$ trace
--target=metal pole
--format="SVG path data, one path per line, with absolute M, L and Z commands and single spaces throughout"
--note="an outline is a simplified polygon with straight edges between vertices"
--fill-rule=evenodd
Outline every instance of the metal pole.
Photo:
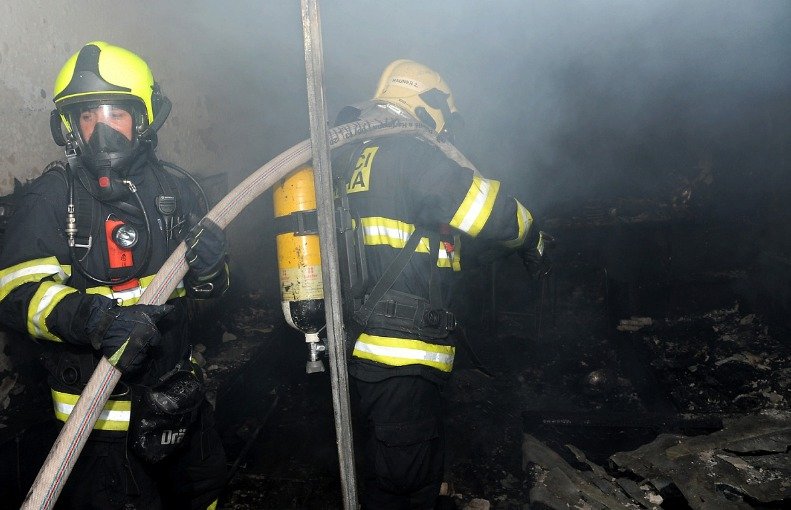
M 330 146 L 328 134 L 326 105 L 324 99 L 323 79 L 324 67 L 318 0 L 301 0 L 301 6 L 304 42 L 310 126 L 322 268 L 331 381 L 336 432 L 344 506 L 345 510 L 357 510 L 357 497 L 346 360 L 345 340 L 339 275 L 339 266 L 334 211 L 335 207 L 330 158 Z

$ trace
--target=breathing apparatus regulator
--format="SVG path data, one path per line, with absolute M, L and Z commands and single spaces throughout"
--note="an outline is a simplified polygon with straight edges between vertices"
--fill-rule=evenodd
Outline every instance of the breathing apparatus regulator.
M 172 106 L 169 100 L 163 95 L 148 66 L 139 56 L 125 49 L 100 41 L 87 44 L 66 61 L 56 79 L 53 98 L 56 108 L 50 115 L 51 132 L 55 143 L 65 148 L 69 197 L 65 230 L 73 263 L 85 277 L 101 285 L 113 286 L 115 290 L 134 287 L 150 257 L 152 248 L 151 223 L 135 185 L 128 177 L 130 170 L 151 154 L 157 143 L 157 133 L 167 118 Z M 75 177 L 93 199 L 112 205 L 141 219 L 146 231 L 145 259 L 132 274 L 106 279 L 90 274 L 76 255 L 75 248 L 90 249 L 90 243 L 81 245 L 77 243 L 78 219 L 75 207 Z M 111 271 L 134 266 L 132 251 L 141 237 L 135 225 L 111 216 L 105 218 L 104 232 L 106 237 Z M 167 222 L 176 215 L 176 198 L 166 193 L 156 198 L 157 209 Z M 193 179 L 182 168 L 166 164 Z M 172 220 L 168 230 L 166 237 L 172 235 Z M 131 195 L 133 203 L 126 202 Z

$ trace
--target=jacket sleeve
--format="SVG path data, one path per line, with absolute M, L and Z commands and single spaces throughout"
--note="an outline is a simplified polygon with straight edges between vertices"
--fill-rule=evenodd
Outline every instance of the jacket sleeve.
M 222 296 L 230 286 L 228 262 L 227 259 L 218 272 L 209 279 L 205 281 L 198 280 L 192 273 L 192 271 L 188 271 L 184 278 L 185 289 L 188 296 L 195 299 L 208 299 Z
M 474 174 L 473 170 L 461 166 L 437 149 L 432 147 L 422 151 L 421 161 L 414 161 L 411 167 L 419 169 L 414 179 L 412 189 L 419 220 L 426 225 L 446 224 L 455 229 L 470 236 L 499 242 L 507 248 L 518 248 L 523 244 L 534 224 L 533 215 L 515 198 L 503 190 L 499 181 Z
M 0 321 L 8 327 L 40 339 L 80 343 L 84 340 L 71 334 L 73 319 L 84 295 L 67 284 L 71 271 L 66 241 L 62 226 L 65 222 L 65 183 L 53 171 L 32 182 L 29 190 L 22 196 L 5 232 L 3 249 L 0 253 Z
M 207 279 L 198 279 L 191 270 L 188 270 L 183 280 L 187 297 L 195 299 L 209 299 L 222 297 L 230 286 L 230 277 L 229 264 L 226 256 L 226 261 L 216 274 Z M 199 221 L 204 215 L 204 209 L 199 206 L 199 200 L 192 187 L 187 184 L 184 179 L 179 179 L 180 194 L 184 203 L 184 216 L 186 228 L 182 232 L 182 240 L 193 223 Z

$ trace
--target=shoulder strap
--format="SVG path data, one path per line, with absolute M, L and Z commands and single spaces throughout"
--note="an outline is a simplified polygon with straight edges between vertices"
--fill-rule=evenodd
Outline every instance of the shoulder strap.
M 429 280 L 429 302 L 434 309 L 444 309 L 444 305 L 441 290 L 438 261 L 431 265 Z M 438 250 L 440 243 L 440 237 L 435 233 L 433 232 L 429 234 L 429 253 L 433 255 L 437 253 L 431 250 Z
M 180 208 L 183 199 L 180 188 L 174 184 L 173 177 L 161 163 L 157 162 L 160 171 L 155 171 L 155 177 L 158 182 L 164 196 L 171 196 L 175 198 L 176 204 L 176 213 L 181 212 Z
M 354 315 L 355 320 L 362 324 L 366 324 L 374 310 L 375 306 L 392 286 L 397 278 L 406 266 L 411 258 L 414 254 L 418 244 L 423 236 L 427 235 L 428 231 L 419 226 L 413 231 L 404 247 L 392 261 L 371 290 L 368 297 L 358 310 L 355 310 Z

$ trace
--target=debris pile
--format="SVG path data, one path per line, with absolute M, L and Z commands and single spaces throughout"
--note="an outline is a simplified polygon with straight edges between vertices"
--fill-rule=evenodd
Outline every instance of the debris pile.
M 791 503 L 791 412 L 772 410 L 727 421 L 723 430 L 708 435 L 691 437 L 669 434 L 660 435 L 656 440 L 633 451 L 614 454 L 611 458 L 613 465 L 619 472 L 650 486 L 667 497 L 682 498 L 690 508 L 703 510 L 729 508 L 736 509 L 761 507 L 780 508 Z
M 650 351 L 651 364 L 661 383 L 671 394 L 674 402 L 681 412 L 729 414 L 751 412 L 766 409 L 789 409 L 788 395 L 791 384 L 791 346 L 774 337 L 760 316 L 752 313 L 741 313 L 737 304 L 730 308 L 714 310 L 706 313 L 653 322 L 638 333 L 644 346 Z
M 791 501 L 791 413 L 783 411 L 767 411 L 727 421 L 723 430 L 707 435 L 689 437 L 673 434 L 662 434 L 653 441 L 633 451 L 617 453 L 612 456 L 607 469 L 588 460 L 582 451 L 571 445 L 566 445 L 580 466 L 573 467 L 557 453 L 529 434 L 525 434 L 522 446 L 524 469 L 532 474 L 534 481 L 529 500 L 534 508 L 643 509 L 672 508 L 689 508 L 696 510 L 769 508 L 787 508 Z
M 650 484 L 638 484 L 632 478 L 612 476 L 602 467 L 588 460 L 582 451 L 571 445 L 565 445 L 584 469 L 575 468 L 563 459 L 560 455 L 530 434 L 525 434 L 522 445 L 523 461 L 523 469 L 531 473 L 534 483 L 530 493 L 531 508 L 543 508 L 558 509 L 571 508 L 600 509 L 658 509 L 664 500 Z

